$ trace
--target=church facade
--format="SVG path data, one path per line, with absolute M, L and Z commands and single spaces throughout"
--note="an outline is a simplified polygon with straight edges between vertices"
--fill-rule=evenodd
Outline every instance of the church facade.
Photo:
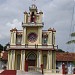
M 42 64 L 43 66 L 43 68 L 48 70 L 55 69 L 56 69 L 56 54 L 57 46 L 55 44 L 55 35 L 56 31 L 53 27 L 53 29 L 49 28 L 48 30 L 43 30 L 44 24 L 42 21 L 43 12 L 42 11 L 38 12 L 38 10 L 36 6 L 36 5 L 33 4 L 33 5 L 29 7 L 29 12 L 26 12 L 25 10 L 24 15 L 24 21 L 22 22 L 22 26 L 23 30 L 18 30 L 15 28 L 10 30 L 11 35 L 10 40 L 10 46 L 7 48 L 8 52 L 8 70 L 21 70 L 26 71 L 27 67 L 29 68 L 30 67 L 35 67 L 40 68 Z

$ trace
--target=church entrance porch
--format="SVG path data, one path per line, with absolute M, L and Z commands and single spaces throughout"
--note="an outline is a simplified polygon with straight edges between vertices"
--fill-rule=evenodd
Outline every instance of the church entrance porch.
M 33 52 L 29 52 L 26 57 L 25 64 L 25 71 L 32 71 L 35 70 L 37 58 L 37 55 Z M 29 70 L 27 70 L 27 69 L 28 69 Z

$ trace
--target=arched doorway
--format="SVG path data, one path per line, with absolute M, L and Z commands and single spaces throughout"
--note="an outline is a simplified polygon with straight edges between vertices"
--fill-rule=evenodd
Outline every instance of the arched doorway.
M 34 52 L 29 52 L 26 59 L 27 59 L 28 63 L 28 66 L 36 66 L 36 58 L 37 60 L 36 55 Z

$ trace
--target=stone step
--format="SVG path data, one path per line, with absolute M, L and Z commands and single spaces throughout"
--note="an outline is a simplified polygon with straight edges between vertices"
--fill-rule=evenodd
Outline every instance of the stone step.
M 17 73 L 17 75 L 42 75 L 42 73 L 40 72 L 27 72 L 18 70 Z

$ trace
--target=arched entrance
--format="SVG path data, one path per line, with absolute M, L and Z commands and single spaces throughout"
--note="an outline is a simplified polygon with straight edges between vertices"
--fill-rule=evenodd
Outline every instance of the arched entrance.
M 28 53 L 26 58 L 28 62 L 28 66 L 36 66 L 36 58 L 37 60 L 36 55 L 34 52 L 30 52 Z

